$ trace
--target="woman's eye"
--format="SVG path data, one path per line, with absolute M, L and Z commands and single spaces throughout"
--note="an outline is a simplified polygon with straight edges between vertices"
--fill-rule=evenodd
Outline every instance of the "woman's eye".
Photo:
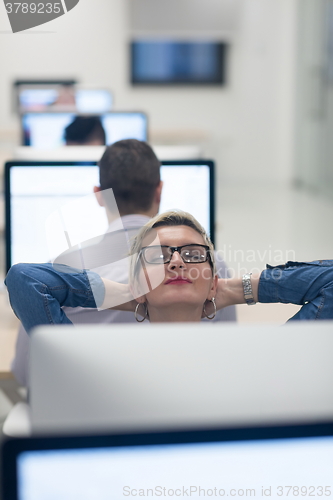
M 193 255 L 192 254 L 191 259 L 192 262 L 199 261 L 201 260 L 201 257 L 197 255 Z
M 201 259 L 201 256 L 196 252 L 187 252 L 184 254 L 184 258 L 186 261 L 193 262 L 194 262 Z
M 159 262 L 163 260 L 163 255 L 159 254 L 160 255 L 156 255 L 152 256 L 152 262 Z

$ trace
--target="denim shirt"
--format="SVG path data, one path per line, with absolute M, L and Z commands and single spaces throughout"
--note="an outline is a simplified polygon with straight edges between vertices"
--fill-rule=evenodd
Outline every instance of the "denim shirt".
M 285 265 L 273 266 L 267 265 L 267 269 L 262 272 L 259 281 L 258 298 L 259 302 L 268 303 L 278 302 L 298 304 L 304 306 L 289 320 L 318 320 L 333 319 L 333 260 L 319 260 L 311 262 L 295 262 L 289 261 Z
M 104 295 L 104 286 L 98 274 L 83 271 L 75 272 L 70 267 L 64 272 L 56 269 L 50 264 L 17 264 L 10 269 L 5 281 L 7 286 L 13 310 L 27 331 L 38 325 L 47 324 L 72 324 L 60 307 L 64 306 L 75 307 L 96 307 L 95 299 L 102 302 Z M 272 267 L 268 265 L 266 270 L 261 273 L 258 287 L 259 302 L 270 303 L 278 302 L 298 304 L 302 306 L 299 312 L 290 319 L 295 320 L 322 320 L 333 319 L 333 260 L 322 260 L 311 262 L 288 262 L 284 265 Z

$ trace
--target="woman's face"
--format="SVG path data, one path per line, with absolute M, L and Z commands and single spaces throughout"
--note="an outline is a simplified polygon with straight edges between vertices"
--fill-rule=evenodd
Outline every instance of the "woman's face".
M 172 255 L 169 263 L 163 264 L 159 264 L 147 263 L 141 256 L 141 264 L 144 268 L 141 272 L 141 279 L 145 275 L 145 280 L 149 280 L 148 284 L 150 291 L 136 300 L 140 302 L 147 302 L 149 308 L 165 308 L 182 304 L 184 306 L 202 307 L 206 300 L 215 296 L 217 280 L 212 274 L 212 270 L 209 261 L 198 263 L 185 263 L 178 251 L 175 251 Z M 199 233 L 190 227 L 181 225 L 182 226 L 165 226 L 156 228 L 157 238 L 146 246 L 156 245 L 176 247 L 192 244 L 205 245 L 203 238 Z M 145 240 L 142 245 L 145 247 Z

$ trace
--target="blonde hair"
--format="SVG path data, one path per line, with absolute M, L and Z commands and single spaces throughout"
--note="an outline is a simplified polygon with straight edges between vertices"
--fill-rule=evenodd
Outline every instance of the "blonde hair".
M 209 257 L 208 261 L 211 267 L 213 277 L 216 273 L 216 270 L 214 252 L 214 247 L 210 239 L 202 225 L 189 213 L 181 210 L 176 209 L 170 210 L 158 215 L 153 218 L 142 227 L 133 242 L 131 250 L 130 277 L 130 282 L 134 283 L 134 281 L 138 272 L 138 256 L 142 248 L 143 239 L 154 229 L 165 226 L 177 226 L 182 225 L 190 227 L 199 233 L 202 237 L 205 243 L 209 248 Z

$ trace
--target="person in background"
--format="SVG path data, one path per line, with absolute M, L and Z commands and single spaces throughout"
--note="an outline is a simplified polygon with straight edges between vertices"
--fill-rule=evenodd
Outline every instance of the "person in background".
M 158 213 L 161 199 L 163 183 L 160 178 L 160 162 L 152 149 L 147 143 L 132 139 L 117 142 L 107 147 L 99 163 L 99 175 L 100 185 L 93 188 L 99 203 L 105 207 L 109 223 L 108 233 L 121 229 L 128 233 L 130 238 L 136 233 Z M 120 323 L 135 323 L 136 320 L 132 312 L 106 309 L 99 311 L 93 308 L 72 307 L 64 307 L 63 311 L 73 324 Z M 12 372 L 20 384 L 27 386 L 27 379 L 29 336 L 21 325 L 19 331 L 16 346 L 16 352 L 11 367 Z M 112 188 L 121 218 L 121 221 L 111 213 L 102 197 L 102 191 Z M 218 311 L 213 321 L 236 321 L 236 307 L 232 305 Z M 117 274 L 109 277 L 120 283 L 128 283 L 128 271 L 126 267 L 117 266 Z M 216 272 L 218 277 L 225 279 L 229 277 L 227 265 L 219 258 L 216 263 Z
M 65 141 L 66 145 L 71 146 L 81 146 L 85 145 L 94 146 L 101 146 L 106 145 L 106 136 L 105 131 L 102 125 L 100 118 L 95 116 L 77 116 L 70 125 L 65 128 Z

